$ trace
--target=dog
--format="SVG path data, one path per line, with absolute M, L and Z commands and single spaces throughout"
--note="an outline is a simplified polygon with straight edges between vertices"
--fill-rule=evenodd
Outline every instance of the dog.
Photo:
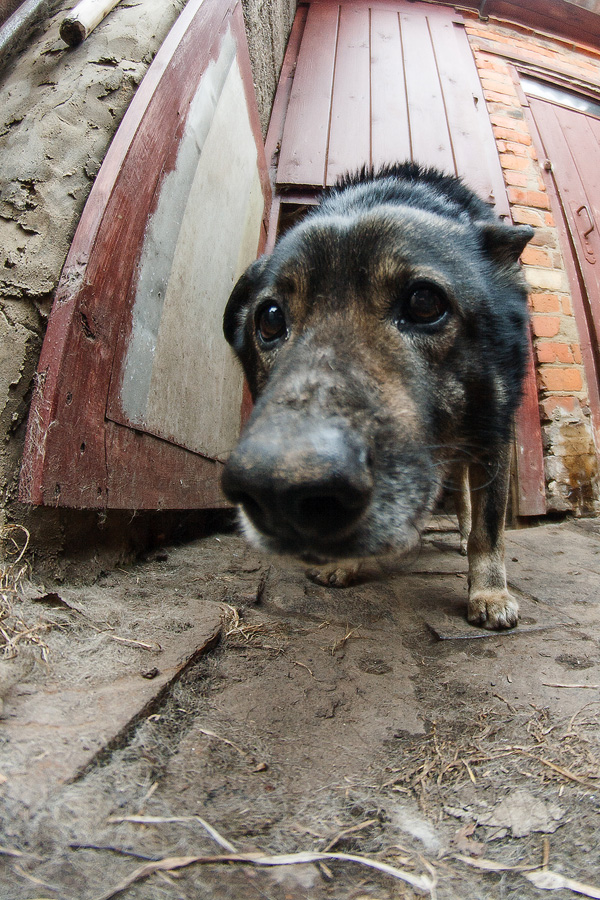
M 513 415 L 519 403 L 528 353 L 527 291 L 518 260 L 534 229 L 506 224 L 458 178 L 409 162 L 349 175 L 323 194 L 320 204 L 280 238 L 272 252 L 251 264 L 234 287 L 224 314 L 224 335 L 241 361 L 255 405 L 248 422 L 222 473 L 222 489 L 239 510 L 245 536 L 258 548 L 320 564 L 311 576 L 325 585 L 344 586 L 357 578 L 361 558 L 393 553 L 406 554 L 416 543 L 446 483 L 463 484 L 457 505 L 462 543 L 466 547 L 469 569 L 468 621 L 492 630 L 516 626 L 519 606 L 507 589 L 504 559 L 504 525 L 508 493 Z

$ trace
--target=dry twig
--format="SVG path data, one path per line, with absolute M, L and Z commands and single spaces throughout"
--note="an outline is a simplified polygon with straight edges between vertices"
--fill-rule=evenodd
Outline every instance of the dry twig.
M 185 817 L 194 819 L 204 826 L 214 840 L 221 846 L 229 850 L 226 854 L 179 857 L 170 857 L 150 862 L 136 870 L 114 888 L 96 900 L 110 900 L 122 893 L 133 884 L 155 873 L 175 870 L 197 864 L 235 862 L 269 867 L 312 863 L 320 863 L 330 860 L 352 862 L 384 873 L 411 886 L 435 900 L 435 875 L 416 875 L 383 862 L 366 857 L 343 853 L 321 852 L 303 852 L 288 854 L 268 854 L 260 852 L 240 853 L 211 826 L 199 817 Z M 139 822 L 160 821 L 151 817 L 127 817 L 119 821 L 135 821 Z M 165 819 L 161 821 L 176 821 L 176 819 Z

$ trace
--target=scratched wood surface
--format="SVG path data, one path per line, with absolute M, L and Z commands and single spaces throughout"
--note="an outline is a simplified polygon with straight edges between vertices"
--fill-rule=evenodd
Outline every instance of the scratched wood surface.
M 329 134 L 325 180 L 327 184 L 332 184 L 344 173 L 358 169 L 366 161 L 370 160 L 370 12 L 367 6 L 352 5 L 340 7 L 337 41 L 336 64 L 331 102 Z

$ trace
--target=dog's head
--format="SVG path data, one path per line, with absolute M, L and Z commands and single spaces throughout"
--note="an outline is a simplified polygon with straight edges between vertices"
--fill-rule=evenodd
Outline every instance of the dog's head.
M 489 217 L 478 222 L 465 213 L 454 217 L 407 203 L 355 201 L 352 185 L 331 199 L 282 237 L 272 254 L 254 262 L 236 284 L 225 311 L 224 334 L 239 356 L 256 403 L 251 417 L 223 472 L 223 490 L 240 507 L 246 534 L 263 548 L 300 556 L 337 558 L 406 550 L 413 545 L 436 499 L 450 464 L 463 456 L 485 454 L 508 437 L 512 413 L 519 397 L 526 355 L 526 290 L 516 261 L 533 230 L 507 226 Z

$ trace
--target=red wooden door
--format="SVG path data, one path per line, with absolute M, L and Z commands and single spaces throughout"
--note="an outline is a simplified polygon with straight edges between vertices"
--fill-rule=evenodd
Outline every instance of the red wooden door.
M 239 0 L 190 0 L 148 71 L 110 147 L 86 205 L 59 284 L 42 351 L 30 416 L 21 479 L 21 498 L 32 503 L 81 507 L 140 508 L 194 508 L 222 504 L 219 486 L 221 460 L 239 432 L 242 389 L 240 373 L 221 335 L 222 311 L 232 286 L 264 241 L 263 212 L 270 193 L 241 8 Z
M 276 179 L 279 188 L 322 187 L 333 183 L 339 175 L 366 164 L 378 164 L 410 158 L 459 174 L 482 196 L 495 204 L 500 216 L 509 212 L 504 184 L 481 86 L 461 18 L 450 8 L 410 2 L 339 2 L 316 0 L 308 7 L 293 80 L 282 132 Z
M 409 159 L 459 175 L 504 217 L 510 217 L 509 206 L 496 146 L 480 82 L 462 20 L 451 7 L 400 0 L 314 0 L 309 5 L 299 7 L 275 104 L 267 144 L 276 191 L 268 242 L 271 247 L 278 227 L 305 204 L 314 203 L 317 192 L 351 169 Z M 531 358 L 524 396 L 516 426 L 517 512 L 522 516 L 545 513 L 545 492 L 541 436 L 535 375 Z
M 591 411 L 597 446 L 600 446 L 600 235 L 598 230 L 600 226 L 600 104 L 588 104 L 595 109 L 596 115 L 577 111 L 558 104 L 529 96 L 529 104 L 547 156 L 551 163 L 552 176 L 557 189 L 566 228 L 565 238 L 573 253 L 578 271 L 572 281 L 572 293 L 588 387 Z M 568 93 L 560 91 L 562 98 L 568 103 Z

